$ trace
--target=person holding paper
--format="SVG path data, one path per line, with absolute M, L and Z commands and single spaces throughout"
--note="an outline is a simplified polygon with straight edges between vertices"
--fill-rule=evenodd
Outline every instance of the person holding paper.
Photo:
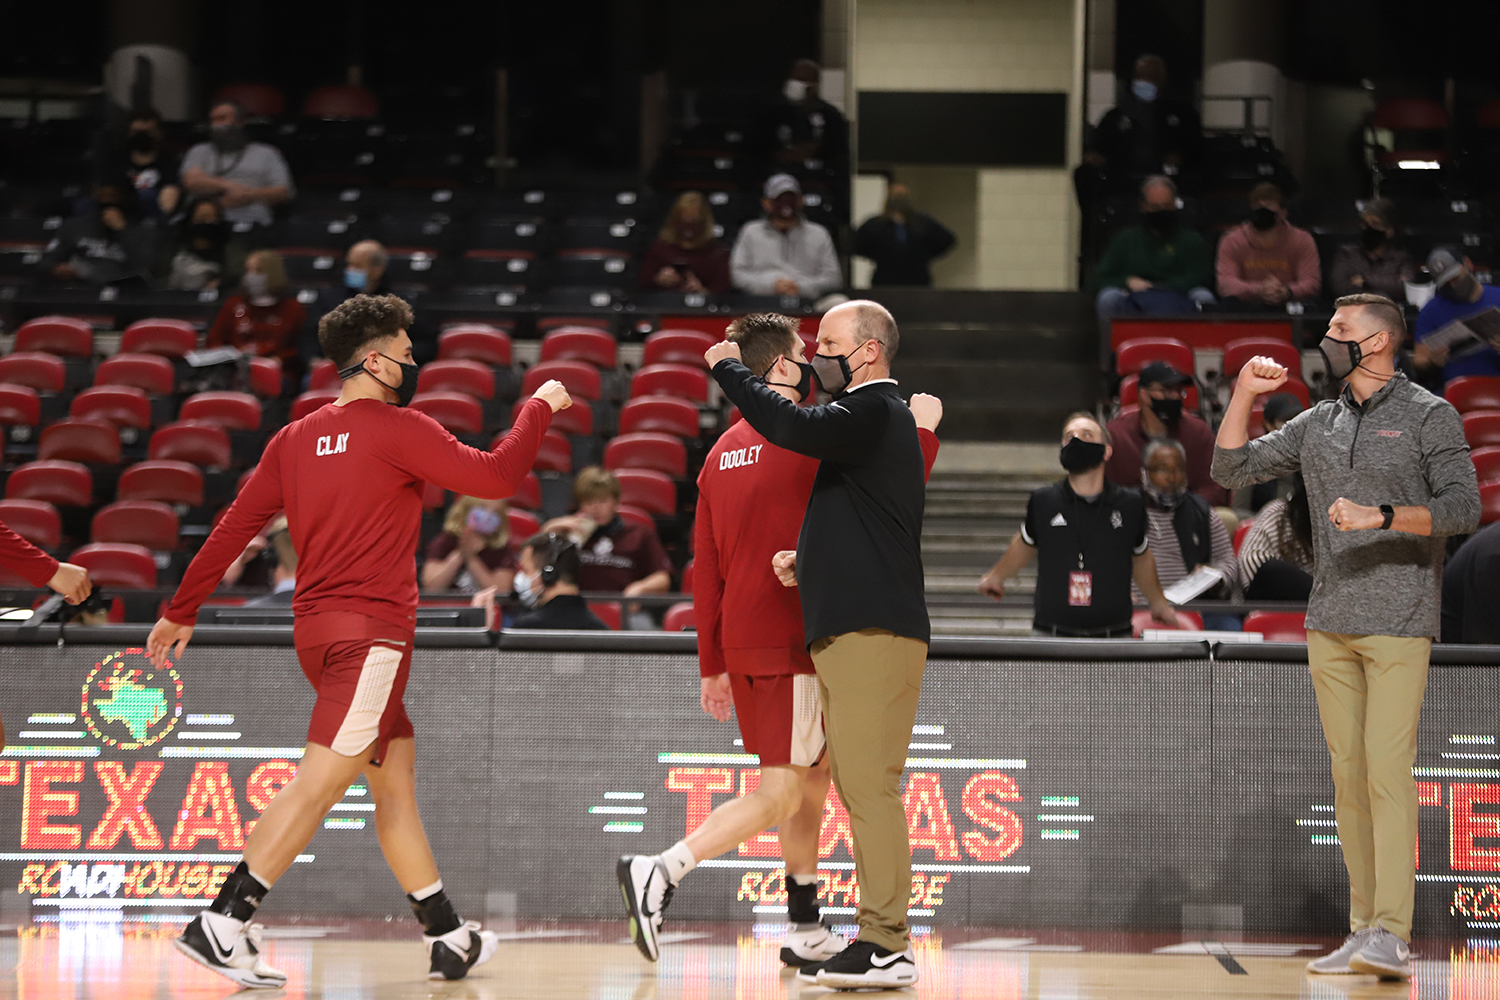
M 1472 262 L 1456 246 L 1439 246 L 1430 253 L 1427 263 L 1436 291 L 1435 297 L 1423 306 L 1417 317 L 1414 330 L 1415 346 L 1413 360 L 1420 372 L 1441 369 L 1443 383 L 1464 375 L 1500 376 L 1500 355 L 1490 343 L 1478 343 L 1468 350 L 1461 346 L 1450 347 L 1446 331 L 1453 322 L 1467 320 L 1500 306 L 1500 288 L 1480 283 L 1475 276 Z

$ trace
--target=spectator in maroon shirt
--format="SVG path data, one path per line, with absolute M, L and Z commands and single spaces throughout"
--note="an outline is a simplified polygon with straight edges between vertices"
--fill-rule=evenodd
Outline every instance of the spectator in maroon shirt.
M 429 543 L 421 573 L 422 590 L 451 590 L 471 594 L 490 588 L 501 594 L 510 594 L 518 564 L 510 544 L 508 508 L 505 500 L 486 500 L 468 496 L 459 496 L 448 510 L 441 532 Z
M 642 290 L 723 294 L 730 289 L 729 248 L 714 233 L 714 220 L 708 202 L 700 192 L 691 191 L 681 194 L 669 212 L 656 240 L 648 250 L 640 268 Z
M 269 250 L 258 250 L 247 257 L 239 292 L 226 300 L 208 333 L 205 344 L 209 347 L 233 346 L 251 355 L 280 359 L 286 373 L 300 372 L 299 339 L 306 320 L 306 310 L 291 293 L 284 265 L 279 255 Z
M 671 565 L 654 528 L 627 522 L 618 515 L 622 488 L 614 474 L 600 467 L 592 466 L 579 470 L 574 485 L 576 516 L 556 519 L 543 526 L 543 532 L 563 532 L 578 540 L 581 560 L 580 588 L 586 592 L 610 592 L 632 597 L 669 591 Z M 628 629 L 648 629 L 656 627 L 637 607 L 629 609 Z
M 1228 507 L 1229 491 L 1214 482 L 1209 473 L 1214 447 L 1214 433 L 1200 417 L 1183 409 L 1185 387 L 1191 384 L 1192 378 L 1175 370 L 1170 364 L 1157 361 L 1146 365 L 1139 374 L 1139 406 L 1137 412 L 1124 411 L 1107 425 L 1114 449 L 1105 467 L 1106 479 L 1121 486 L 1139 488 L 1141 484 L 1142 455 L 1147 441 L 1153 438 L 1169 437 L 1181 443 L 1186 453 L 1188 488 L 1215 506 Z

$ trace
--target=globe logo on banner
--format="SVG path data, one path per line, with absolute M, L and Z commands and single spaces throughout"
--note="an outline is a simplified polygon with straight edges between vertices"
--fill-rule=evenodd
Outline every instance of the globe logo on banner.
M 142 648 L 132 648 L 107 655 L 93 667 L 82 686 L 80 714 L 90 733 L 104 744 L 123 750 L 137 750 L 158 743 L 174 729 L 182 714 L 183 683 L 179 675 L 170 665 L 159 669 L 150 663 Z

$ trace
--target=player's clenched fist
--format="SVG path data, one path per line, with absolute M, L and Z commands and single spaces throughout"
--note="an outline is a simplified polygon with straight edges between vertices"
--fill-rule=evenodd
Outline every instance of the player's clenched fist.
M 1244 365 L 1238 377 L 1238 387 L 1254 394 L 1272 393 L 1281 388 L 1288 380 L 1288 370 L 1268 357 L 1254 356 Z
M 742 360 L 740 347 L 736 344 L 726 340 L 716 344 L 705 352 L 705 360 L 711 369 L 724 359 Z
M 69 563 L 60 563 L 58 568 L 47 584 L 49 588 L 64 596 L 67 603 L 77 605 L 89 597 L 92 587 L 88 572 L 84 567 Z
M 783 550 L 778 552 L 773 556 L 772 567 L 779 581 L 786 587 L 797 587 L 797 582 L 795 573 L 796 555 L 795 550 Z
M 557 380 L 547 380 L 536 392 L 533 397 L 540 399 L 548 403 L 554 413 L 572 405 L 570 396 L 565 386 Z
M 923 393 L 917 393 L 912 396 L 909 402 L 909 408 L 914 417 L 916 424 L 919 428 L 935 432 L 943 416 L 943 406 L 941 400 L 935 396 Z

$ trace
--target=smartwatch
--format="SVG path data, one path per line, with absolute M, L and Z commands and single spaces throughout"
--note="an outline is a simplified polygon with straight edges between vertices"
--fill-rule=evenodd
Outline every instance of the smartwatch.
M 1379 508 L 1383 516 L 1382 529 L 1390 529 L 1392 525 L 1395 513 L 1394 507 L 1389 504 L 1382 504 Z

